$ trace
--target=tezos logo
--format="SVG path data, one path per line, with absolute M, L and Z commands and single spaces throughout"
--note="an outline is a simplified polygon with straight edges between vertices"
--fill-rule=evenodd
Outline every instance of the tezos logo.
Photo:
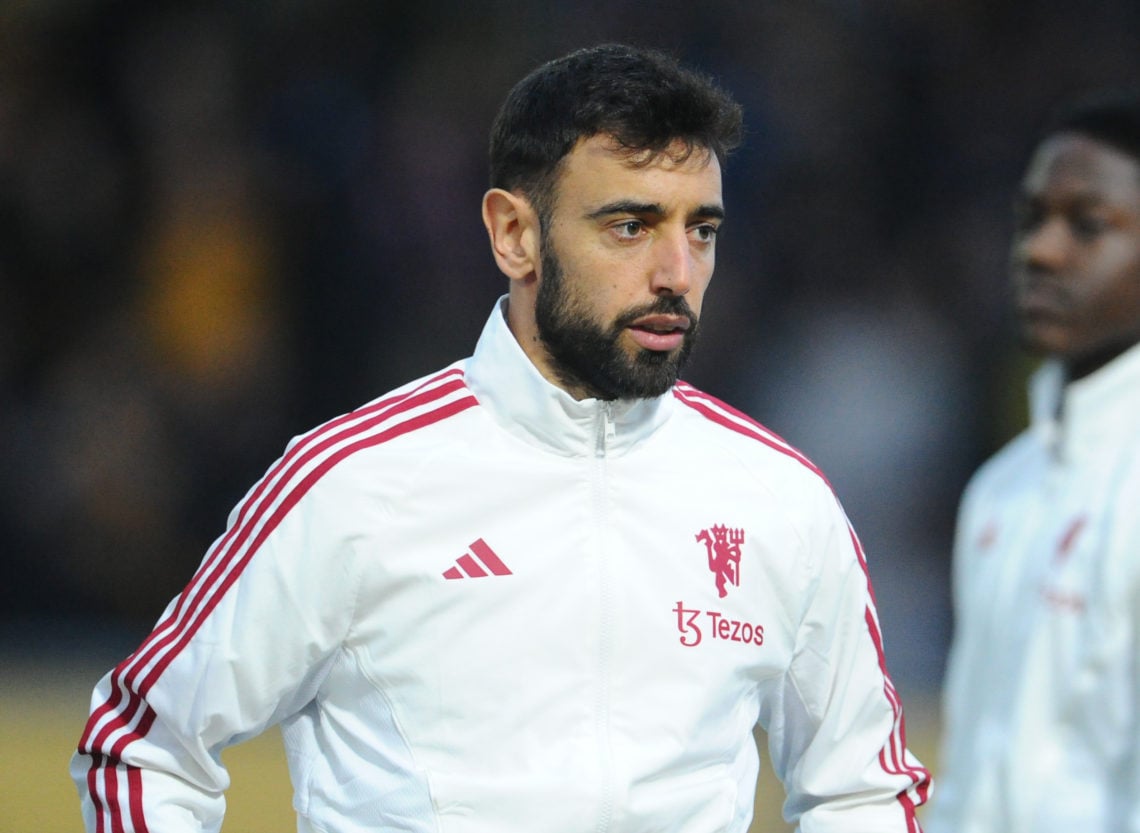
M 673 610 L 675 614 L 680 643 L 688 648 L 696 646 L 702 643 L 705 632 L 702 628 L 703 622 L 711 639 L 761 646 L 764 641 L 764 626 L 730 618 L 717 611 L 688 608 L 679 600 Z

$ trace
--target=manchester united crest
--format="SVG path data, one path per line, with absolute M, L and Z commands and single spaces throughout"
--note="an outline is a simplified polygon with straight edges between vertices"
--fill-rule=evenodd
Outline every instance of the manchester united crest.
M 705 544 L 709 569 L 714 574 L 716 587 L 721 598 L 727 595 L 727 585 L 740 587 L 740 573 L 741 547 L 745 539 L 744 529 L 731 529 L 722 524 L 701 531 L 695 536 L 696 542 Z

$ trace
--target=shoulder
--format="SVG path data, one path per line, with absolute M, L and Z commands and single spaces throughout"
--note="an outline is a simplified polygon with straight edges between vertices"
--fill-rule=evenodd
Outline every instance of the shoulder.
M 376 452 L 415 453 L 415 449 L 436 444 L 444 431 L 478 402 L 465 383 L 463 362 L 459 362 L 439 371 L 408 383 L 292 438 L 268 476 L 287 482 L 304 493 L 319 484 L 326 485 L 368 460 L 374 460 Z
M 809 457 L 778 434 L 735 407 L 685 382 L 678 382 L 672 391 L 688 428 L 694 435 L 698 453 L 723 455 L 779 494 L 804 489 L 821 492 L 833 497 L 833 490 L 824 473 Z
M 779 435 L 742 411 L 686 382 L 679 382 L 674 386 L 673 394 L 683 415 L 687 415 L 709 448 L 720 448 L 746 463 L 753 462 L 781 469 L 782 473 L 796 472 L 808 481 L 814 481 L 831 489 L 827 477 L 805 454 Z
M 995 453 L 981 464 L 968 481 L 963 496 L 963 503 L 967 504 L 981 500 L 991 500 L 993 495 L 1007 495 L 1017 493 L 1023 484 L 1038 482 L 1043 475 L 1043 471 L 1048 463 L 1048 450 L 1042 437 L 1033 431 L 1026 429 L 1009 441 Z
M 463 362 L 459 362 L 437 372 L 405 384 L 350 411 L 327 421 L 290 441 L 287 453 L 300 453 L 305 449 L 309 450 L 338 448 L 343 453 L 350 453 L 355 449 L 383 444 L 403 436 L 426 430 L 442 423 L 478 403 L 466 384 Z
M 437 450 L 447 445 L 439 439 L 477 403 L 466 385 L 462 361 L 406 384 L 292 438 L 283 451 L 234 508 L 229 519 L 231 526 L 248 518 L 271 517 L 275 526 L 287 517 L 304 521 L 320 515 L 333 521 L 352 513 L 358 501 L 373 499 L 396 487 L 411 469 L 407 463 L 425 458 L 425 449 Z

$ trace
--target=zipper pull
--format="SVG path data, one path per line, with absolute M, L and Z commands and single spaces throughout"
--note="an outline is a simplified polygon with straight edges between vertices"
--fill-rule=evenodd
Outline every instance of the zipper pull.
M 610 402 L 604 402 L 600 404 L 599 419 L 600 417 L 599 429 L 596 436 L 596 453 L 600 455 L 604 454 L 608 443 L 616 437 L 616 428 L 612 415 Z

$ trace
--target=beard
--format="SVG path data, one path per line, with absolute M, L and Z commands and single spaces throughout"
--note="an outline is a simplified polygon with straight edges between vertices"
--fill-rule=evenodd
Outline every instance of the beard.
M 558 378 L 568 390 L 584 392 L 586 396 L 604 400 L 650 398 L 662 395 L 674 385 L 696 342 L 698 319 L 682 296 L 660 296 L 653 302 L 624 311 L 608 328 L 594 321 L 585 306 L 569 289 L 559 260 L 548 240 L 543 240 L 542 277 L 538 288 L 535 313 L 538 334 L 546 349 Z M 632 356 L 620 346 L 619 340 L 626 327 L 641 317 L 653 314 L 685 315 L 692 323 L 684 335 L 682 344 L 675 352 L 655 351 L 637 347 Z

